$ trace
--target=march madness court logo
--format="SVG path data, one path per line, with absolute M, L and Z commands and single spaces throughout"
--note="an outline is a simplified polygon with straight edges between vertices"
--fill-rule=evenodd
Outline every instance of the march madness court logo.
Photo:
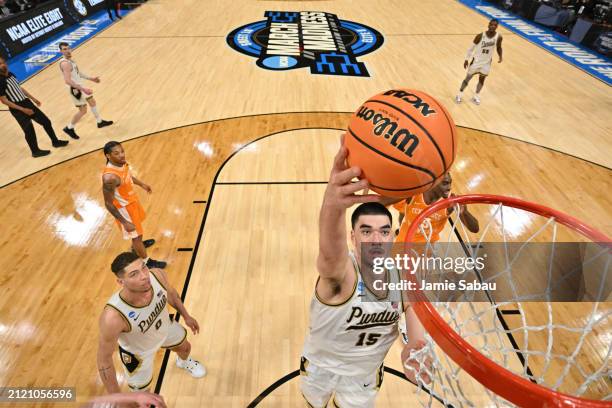
M 364 63 L 357 61 L 357 57 L 373 52 L 381 46 L 384 40 L 379 32 L 365 25 L 340 19 L 335 14 L 323 12 L 309 11 L 294 12 L 280 11 L 266 11 L 264 15 L 267 20 L 247 24 L 232 31 L 227 37 L 227 43 L 236 51 L 257 58 L 256 64 L 262 68 L 270 70 L 288 70 L 309 67 L 312 74 L 319 74 L 370 77 Z

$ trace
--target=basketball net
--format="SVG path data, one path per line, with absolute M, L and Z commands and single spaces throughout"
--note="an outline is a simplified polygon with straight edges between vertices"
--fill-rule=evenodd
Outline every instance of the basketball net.
M 486 195 L 465 195 L 442 200 L 429 207 L 414 220 L 408 232 L 405 250 L 410 251 L 410 241 L 418 230 L 427 238 L 426 252 L 446 257 L 454 248 L 461 247 L 467 256 L 475 259 L 497 247 L 498 255 L 486 262 L 484 268 L 467 270 L 460 277 L 468 281 L 495 282 L 504 289 L 503 300 L 489 290 L 466 291 L 450 299 L 415 290 L 406 292 L 417 315 L 426 330 L 426 346 L 411 356 L 422 364 L 426 358 L 434 361 L 430 371 L 424 363 L 412 371 L 420 384 L 416 395 L 422 406 L 483 407 L 612 407 L 612 369 L 610 363 L 612 348 L 612 324 L 611 279 L 608 273 L 612 258 L 610 238 L 576 219 L 553 209 L 509 197 Z M 431 243 L 424 224 L 432 213 L 452 207 L 448 231 L 443 231 L 439 242 Z M 576 244 L 581 273 L 578 280 L 570 273 L 559 274 L 555 269 L 559 262 L 567 264 L 558 248 L 567 243 Z M 470 204 L 470 210 L 480 221 L 480 232 L 474 235 L 468 231 L 459 214 L 461 204 Z M 565 281 L 574 286 L 576 297 L 571 301 L 559 301 L 552 295 L 558 285 Z M 432 278 L 436 271 L 421 267 L 404 278 L 418 282 Z M 550 248 L 541 259 L 524 259 L 535 255 L 527 246 L 537 244 Z M 538 293 L 521 291 L 521 285 L 531 278 L 536 280 L 526 286 L 538 288 Z M 430 384 L 423 384 L 422 377 L 425 372 L 432 380 Z

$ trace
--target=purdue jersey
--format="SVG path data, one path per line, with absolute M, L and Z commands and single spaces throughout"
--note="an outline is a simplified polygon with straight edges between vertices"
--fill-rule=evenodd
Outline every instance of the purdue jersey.
M 352 253 L 351 256 L 356 276 L 352 296 L 341 305 L 329 305 L 320 300 L 315 290 L 310 307 L 310 321 L 309 332 L 305 342 L 303 356 L 314 365 L 325 369 L 335 374 L 346 376 L 359 376 L 373 374 L 381 365 L 388 351 L 398 336 L 398 323 L 402 310 L 402 303 L 398 291 L 388 292 L 388 296 L 383 300 L 373 301 L 373 294 L 367 301 L 365 297 L 367 289 L 362 279 L 359 267 Z M 399 276 L 396 270 L 386 271 L 389 276 L 385 281 L 399 282 Z
M 490 64 L 492 60 L 494 51 L 496 47 L 497 41 L 500 34 L 496 32 L 492 38 L 487 37 L 486 32 L 483 32 L 480 41 L 475 48 L 473 65 L 483 65 Z
M 119 291 L 112 295 L 107 304 L 119 312 L 128 324 L 131 329 L 127 332 L 122 332 L 119 336 L 118 343 L 123 350 L 136 355 L 143 355 L 159 349 L 167 338 L 170 321 L 167 305 L 167 292 L 152 271 L 150 277 L 153 295 L 151 301 L 148 305 L 141 307 L 132 306 L 124 300 L 122 298 Z
M 77 64 L 72 60 L 67 59 L 63 56 L 60 60 L 60 69 L 61 71 L 62 63 L 65 61 L 69 63 L 70 64 L 72 68 L 71 75 L 71 80 L 77 84 L 82 85 L 83 83 L 83 79 L 80 74 Z M 70 87 L 70 84 L 66 86 Z

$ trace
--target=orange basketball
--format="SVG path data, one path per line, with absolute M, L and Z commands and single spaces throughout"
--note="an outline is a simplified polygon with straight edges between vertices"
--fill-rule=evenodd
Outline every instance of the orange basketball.
M 371 189 L 382 195 L 392 197 L 408 197 L 427 191 L 435 185 L 450 168 L 455 158 L 457 134 L 454 122 L 444 107 L 433 97 L 423 92 L 409 89 L 394 89 L 373 96 L 363 103 L 351 118 L 344 141 L 349 152 L 348 159 L 349 166 L 359 166 L 362 170 L 362 176 L 368 180 Z

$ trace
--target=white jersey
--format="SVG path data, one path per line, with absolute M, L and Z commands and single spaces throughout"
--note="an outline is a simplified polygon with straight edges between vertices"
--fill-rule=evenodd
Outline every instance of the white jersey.
M 71 80 L 76 83 L 80 85 L 84 84 L 83 83 L 83 79 L 80 74 L 77 64 L 72 60 L 67 59 L 63 56 L 60 60 L 60 69 L 61 71 L 62 64 L 65 60 L 67 62 L 71 65 L 72 68 L 71 75 Z M 62 73 L 63 75 L 63 70 Z
M 310 362 L 335 374 L 347 376 L 362 376 L 374 373 L 380 366 L 398 334 L 398 323 L 403 307 L 398 291 L 394 292 L 384 300 L 378 301 L 366 300 L 361 294 L 368 290 L 363 281 L 355 257 L 351 254 L 356 276 L 356 281 L 351 297 L 341 305 L 329 305 L 320 300 L 315 292 L 310 304 L 310 326 L 304 347 L 303 356 Z M 386 271 L 390 275 L 387 281 L 398 282 L 399 276 L 396 270 Z M 392 301 L 393 296 L 398 299 Z
M 496 32 L 492 38 L 487 37 L 486 32 L 483 32 L 480 41 L 475 48 L 473 66 L 480 66 L 490 64 L 492 60 L 494 51 L 500 34 Z
M 168 335 L 168 330 L 171 323 L 167 307 L 167 291 L 159 281 L 155 275 L 151 271 L 150 278 L 153 295 L 150 304 L 142 307 L 133 306 L 122 299 L 119 291 L 112 295 L 107 304 L 119 312 L 128 324 L 131 329 L 127 332 L 122 332 L 119 336 L 118 342 L 122 349 L 136 355 L 142 355 L 159 350 Z

